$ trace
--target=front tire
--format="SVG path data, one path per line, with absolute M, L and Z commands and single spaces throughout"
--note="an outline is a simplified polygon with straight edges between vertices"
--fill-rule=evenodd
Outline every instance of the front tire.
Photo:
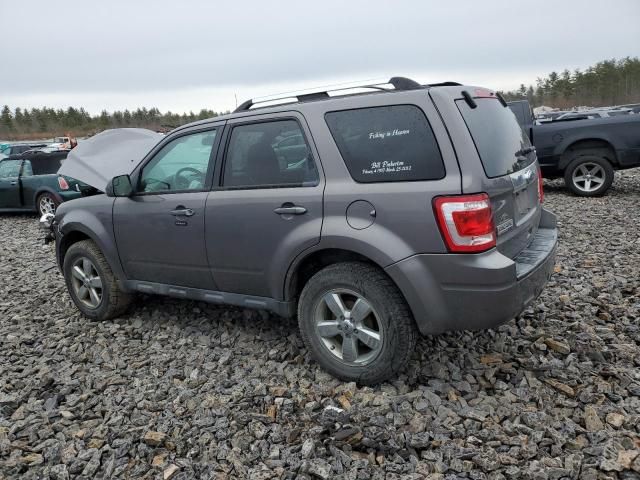
M 611 164 L 607 159 L 592 153 L 577 154 L 570 162 L 565 171 L 564 177 L 565 183 L 570 190 L 576 195 L 586 197 L 591 197 L 603 195 L 612 185 L 614 177 L 614 170 Z
M 316 273 L 306 284 L 299 299 L 298 316 L 300 330 L 303 340 L 318 363 L 334 376 L 346 381 L 354 381 L 364 385 L 379 383 L 393 377 L 404 368 L 414 350 L 417 338 L 417 329 L 411 313 L 401 293 L 392 281 L 379 269 L 365 263 L 349 262 L 331 265 Z
M 103 254 L 93 241 L 85 240 L 73 244 L 68 250 L 64 258 L 63 271 L 68 291 L 75 305 L 84 315 L 93 320 L 103 321 L 117 317 L 126 311 L 132 300 L 132 295 L 121 290 L 118 285 L 116 279 Z
M 59 204 L 58 200 L 51 194 L 46 192 L 41 194 L 37 197 L 37 206 L 40 216 L 50 213 L 50 214 L 54 214 Z

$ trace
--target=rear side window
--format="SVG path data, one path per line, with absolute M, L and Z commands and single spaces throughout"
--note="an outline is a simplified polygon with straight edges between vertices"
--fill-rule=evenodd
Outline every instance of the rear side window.
M 333 112 L 326 113 L 325 119 L 335 142 L 353 179 L 361 183 L 429 180 L 442 179 L 445 175 L 445 170 L 441 154 L 432 130 L 424 114 L 418 107 L 411 105 L 394 105 Z
M 225 161 L 223 183 L 224 187 L 245 188 L 272 187 L 277 186 L 292 187 L 318 185 L 319 175 L 302 131 L 296 120 L 279 120 L 242 125 L 234 127 L 231 133 Z
M 477 106 L 474 110 L 463 100 L 456 100 L 457 107 L 462 115 L 474 142 L 487 177 L 492 178 L 509 174 L 522 169 L 534 162 L 536 158 L 535 153 L 528 151 L 527 147 L 531 146 L 528 136 L 522 129 L 512 111 L 508 108 L 504 107 L 498 99 L 492 98 L 475 98 Z

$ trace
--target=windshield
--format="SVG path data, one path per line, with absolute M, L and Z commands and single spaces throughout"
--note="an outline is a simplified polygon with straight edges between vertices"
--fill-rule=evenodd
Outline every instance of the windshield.
M 477 107 L 472 109 L 465 100 L 457 100 L 456 103 L 459 110 L 462 115 L 474 142 L 487 177 L 492 178 L 510 174 L 526 167 L 535 161 L 536 157 L 527 134 L 523 131 L 511 109 L 504 107 L 498 99 L 490 98 L 475 98 Z

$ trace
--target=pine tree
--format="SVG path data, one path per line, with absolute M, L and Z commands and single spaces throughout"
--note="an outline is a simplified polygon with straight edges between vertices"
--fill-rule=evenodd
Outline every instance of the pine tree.
M 3 134 L 8 134 L 14 131 L 13 118 L 12 112 L 6 104 L 2 109 L 0 116 L 0 132 L 5 133 Z

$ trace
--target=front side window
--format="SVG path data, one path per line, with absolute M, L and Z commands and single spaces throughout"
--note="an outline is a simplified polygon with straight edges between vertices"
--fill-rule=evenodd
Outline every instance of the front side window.
M 22 160 L 5 160 L 0 163 L 0 178 L 14 178 L 19 177 Z
M 401 181 L 433 180 L 443 178 L 445 174 L 445 170 L 441 154 L 432 130 L 424 114 L 418 107 L 411 105 L 393 105 L 332 112 L 326 114 L 325 119 L 342 157 L 353 179 L 362 183 Z
M 231 133 L 225 161 L 223 183 L 224 187 L 247 188 L 283 186 L 312 186 L 318 184 L 319 176 L 309 148 L 298 122 L 294 120 L 280 120 L 236 126 Z
M 214 166 L 210 164 L 211 155 L 216 136 L 216 130 L 210 130 L 176 138 L 164 146 L 143 169 L 139 183 L 139 191 L 146 192 L 162 192 L 200 190 L 204 188 L 207 172 Z

